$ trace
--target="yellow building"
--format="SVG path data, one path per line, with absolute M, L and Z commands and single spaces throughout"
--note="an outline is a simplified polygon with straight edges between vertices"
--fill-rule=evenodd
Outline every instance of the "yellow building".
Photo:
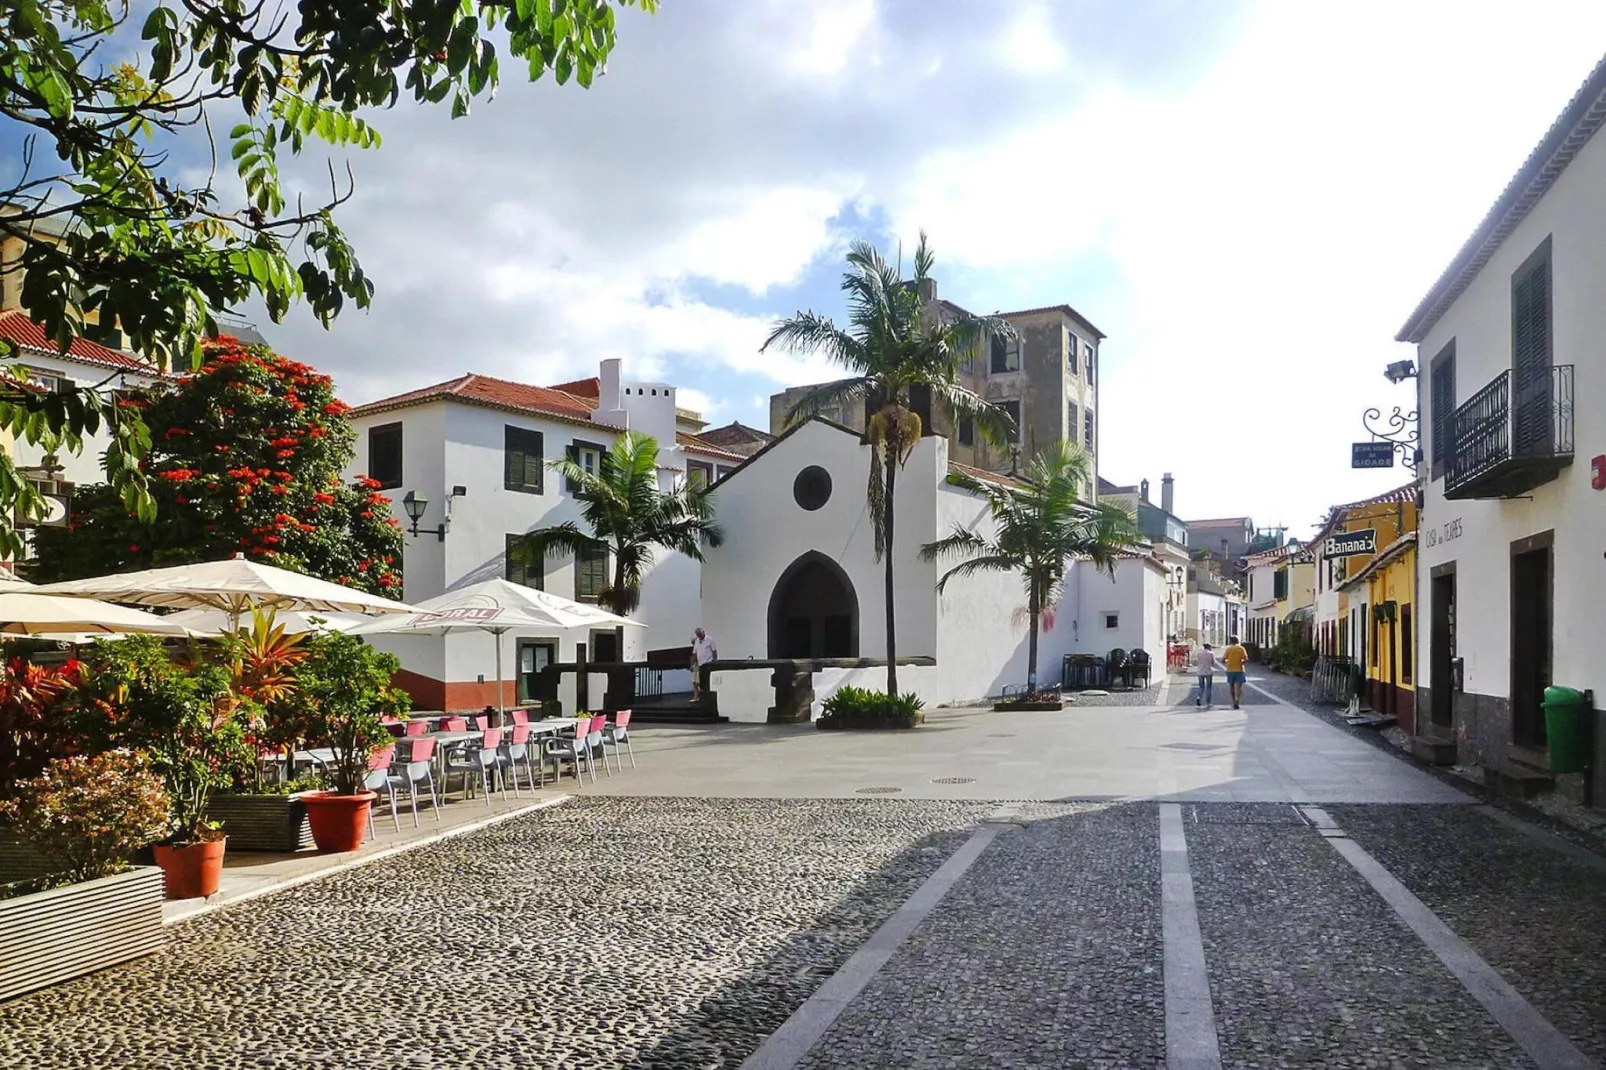
M 1363 620 L 1366 633 L 1361 644 L 1366 681 L 1365 700 L 1376 711 L 1396 716 L 1401 727 L 1414 734 L 1414 682 L 1418 667 L 1415 646 L 1415 601 L 1416 531 L 1407 531 L 1390 543 L 1341 585 L 1340 593 L 1364 606 Z
M 1248 634 L 1244 639 L 1263 648 L 1275 646 L 1292 616 L 1314 605 L 1315 563 L 1309 549 L 1292 543 L 1251 555 L 1246 560 L 1248 615 Z M 1310 616 L 1305 612 L 1294 620 Z

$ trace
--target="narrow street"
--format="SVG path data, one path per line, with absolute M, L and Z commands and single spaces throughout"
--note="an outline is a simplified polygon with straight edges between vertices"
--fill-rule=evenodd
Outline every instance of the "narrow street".
M 1590 1067 L 1606 1060 L 1606 858 L 1492 807 L 1307 713 L 1252 690 L 1245 711 L 1196 711 L 1175 679 L 1163 705 L 1073 708 L 1056 715 L 939 710 L 916 737 L 642 730 L 638 775 L 585 787 L 570 803 L 172 926 L 164 954 L 0 1005 L 0 1066 L 37 1068 L 565 1067 L 873 1067 Z M 676 774 L 689 797 L 613 795 Z M 1172 791 L 1126 789 L 1161 776 L 1176 782 Z M 1358 783 L 1389 802 L 1357 802 Z M 933 784 L 939 769 L 970 784 Z M 748 785 L 768 777 L 770 798 Z

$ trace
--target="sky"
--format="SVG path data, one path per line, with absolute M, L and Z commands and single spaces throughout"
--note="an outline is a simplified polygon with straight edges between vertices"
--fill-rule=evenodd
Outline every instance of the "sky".
M 1101 329 L 1101 474 L 1120 485 L 1173 472 L 1181 517 L 1245 516 L 1307 538 L 1327 508 L 1405 483 L 1405 471 L 1350 471 L 1348 456 L 1367 406 L 1415 408 L 1412 387 L 1388 384 L 1382 368 L 1414 353 L 1392 337 L 1591 69 L 1606 41 L 1606 6 L 1595 2 L 1183 0 L 665 0 L 657 15 L 621 12 L 617 50 L 592 89 L 523 83 L 510 63 L 498 94 L 462 120 L 406 103 L 373 116 L 386 144 L 350 160 L 359 186 L 340 218 L 379 290 L 368 313 L 347 311 L 327 333 L 303 311 L 263 330 L 277 349 L 332 372 L 344 397 L 355 404 L 470 372 L 546 384 L 593 374 L 600 358 L 623 357 L 627 378 L 669 380 L 709 420 L 767 427 L 770 392 L 834 375 L 821 361 L 758 352 L 773 322 L 803 307 L 841 315 L 837 285 L 847 242 L 864 237 L 891 254 L 929 232 L 941 294 L 978 313 L 1068 302 Z M 314 197 L 321 157 L 302 169 Z

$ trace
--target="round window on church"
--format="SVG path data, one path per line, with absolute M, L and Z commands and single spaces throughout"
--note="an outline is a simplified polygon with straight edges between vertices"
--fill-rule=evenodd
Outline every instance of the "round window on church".
M 797 476 L 794 482 L 794 497 L 798 505 L 809 511 L 817 510 L 829 501 L 832 488 L 832 483 L 829 473 L 820 466 L 809 466 L 802 470 Z

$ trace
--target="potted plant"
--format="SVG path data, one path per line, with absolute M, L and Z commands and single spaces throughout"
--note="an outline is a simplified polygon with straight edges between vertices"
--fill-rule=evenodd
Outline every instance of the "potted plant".
M 400 664 L 395 657 L 367 646 L 358 638 L 341 633 L 319 633 L 306 638 L 306 656 L 295 666 L 296 701 L 303 705 L 310 729 L 310 741 L 333 752 L 324 772 L 331 789 L 301 795 L 317 850 L 328 853 L 356 850 L 364 842 L 368 813 L 376 794 L 363 787 L 373 753 L 393 741 L 381 718 L 406 712 L 411 702 L 407 694 L 389 683 Z
M 113 642 L 99 642 L 89 660 L 86 706 L 97 712 L 109 745 L 141 748 L 162 780 L 171 801 L 173 835 L 154 849 L 169 899 L 203 897 L 217 892 L 227 837 L 206 814 L 212 791 L 227 783 L 248 758 L 240 705 L 230 690 L 227 670 L 217 665 L 184 666 L 174 662 L 155 637 L 135 636 Z
M 844 685 L 825 700 L 817 727 L 822 730 L 853 729 L 904 729 L 916 727 L 924 723 L 923 702 L 914 692 L 896 695 Z
M 14 829 L 53 860 L 56 872 L 46 878 L 0 887 L 0 948 L 4 948 L 4 970 L 0 972 L 0 1000 L 158 950 L 162 943 L 161 873 L 153 867 L 131 867 L 127 860 L 134 851 L 169 832 L 171 811 L 165 790 L 142 754 L 118 749 L 100 754 L 53 759 L 41 775 L 17 784 L 13 797 L 0 803 L 0 812 Z

